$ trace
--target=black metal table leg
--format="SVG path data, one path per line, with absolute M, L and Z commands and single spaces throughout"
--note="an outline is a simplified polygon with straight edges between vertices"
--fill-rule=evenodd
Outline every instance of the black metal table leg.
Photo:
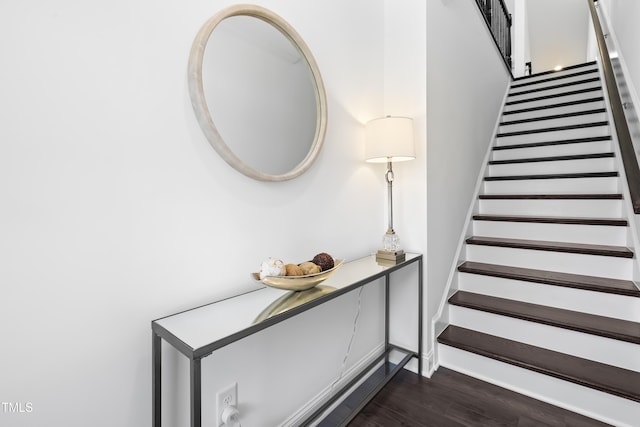
M 423 260 L 421 257 L 418 262 L 418 374 L 423 375 L 423 309 Z
M 154 332 L 152 332 L 152 427 L 161 427 L 161 396 L 162 392 L 161 381 L 161 358 L 162 354 L 161 349 L 161 337 Z
M 201 390 L 201 359 L 192 359 L 190 362 L 190 395 L 191 423 L 191 427 L 201 427 L 202 423 L 202 409 L 201 405 L 202 401 Z
M 384 333 L 385 335 L 385 351 L 389 351 L 389 335 L 390 325 L 389 327 L 390 319 L 390 275 L 386 273 L 385 278 L 385 314 L 384 312 L 385 320 L 385 329 Z

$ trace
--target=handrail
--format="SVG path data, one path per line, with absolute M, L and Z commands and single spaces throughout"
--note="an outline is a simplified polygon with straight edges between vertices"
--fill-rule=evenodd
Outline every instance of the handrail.
M 628 185 L 631 201 L 635 214 L 640 214 L 640 169 L 633 145 L 631 136 L 624 112 L 623 104 L 618 90 L 612 65 L 610 59 L 604 36 L 594 3 L 598 0 L 587 0 L 595 32 L 603 69 L 603 73 L 611 107 L 612 114 Z
M 475 0 L 476 3 L 490 31 L 495 44 L 506 67 L 513 80 L 512 65 L 512 52 L 511 39 L 512 17 L 508 10 L 504 0 Z
M 511 16 L 505 3 L 504 0 L 499 0 L 499 3 L 502 9 L 504 14 L 508 17 L 509 25 L 510 27 L 511 25 Z

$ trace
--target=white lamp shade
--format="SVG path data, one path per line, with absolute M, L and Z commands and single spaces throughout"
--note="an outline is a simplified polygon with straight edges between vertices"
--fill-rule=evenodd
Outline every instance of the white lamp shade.
M 365 147 L 365 160 L 368 162 L 385 162 L 390 161 L 395 162 L 415 159 L 415 152 L 413 132 L 413 122 L 411 118 L 403 117 L 385 117 L 383 118 L 375 119 L 367 123 L 365 129 L 366 144 Z

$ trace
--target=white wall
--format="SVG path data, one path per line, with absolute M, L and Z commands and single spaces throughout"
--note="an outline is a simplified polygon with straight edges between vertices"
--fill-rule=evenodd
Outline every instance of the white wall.
M 609 27 L 615 35 L 615 39 L 618 45 L 619 52 L 626 74 L 626 84 L 633 90 L 632 99 L 636 101 L 636 110 L 638 109 L 637 100 L 640 99 L 640 53 L 638 49 L 638 42 L 640 39 L 640 27 L 637 26 L 640 19 L 640 3 L 632 1 L 608 0 L 602 3 L 605 9 L 606 16 L 609 20 Z
M 526 13 L 525 0 L 512 0 L 511 3 L 510 10 L 512 14 L 512 48 L 513 74 L 516 78 L 525 75 L 525 63 L 527 62 L 525 54 L 525 43 L 529 40 L 526 36 Z
M 32 404 L 32 412 L 23 414 L 0 413 L 0 424 L 14 426 L 142 426 L 150 424 L 150 320 L 254 287 L 248 276 L 267 255 L 298 261 L 323 250 L 349 260 L 377 250 L 386 221 L 381 169 L 363 161 L 363 124 L 395 103 L 384 105 L 383 1 L 257 0 L 289 21 L 308 43 L 322 71 L 329 103 L 329 124 L 324 148 L 312 170 L 290 183 L 266 183 L 250 180 L 229 167 L 208 144 L 198 126 L 187 95 L 186 68 L 191 43 L 202 22 L 232 1 L 117 0 L 99 3 L 65 0 L 5 1 L 0 6 L 0 54 L 4 61 L 0 71 L 0 201 L 0 319 L 3 349 L 0 353 L 0 400 Z M 255 420 L 281 421 L 338 374 L 352 327 L 357 299 L 355 294 L 310 313 L 299 322 L 286 322 L 270 333 L 226 350 L 217 357 L 227 361 L 224 376 L 205 379 L 206 397 L 231 378 L 239 380 L 239 395 L 250 425 L 258 425 Z M 172 426 L 187 425 L 184 403 L 185 358 L 165 348 L 165 378 L 169 386 L 165 415 Z M 370 288 L 362 295 L 365 305 L 350 365 L 379 342 L 379 288 Z M 418 237 L 409 237 L 419 212 L 409 213 L 414 200 L 401 189 L 395 202 L 399 229 L 409 248 L 423 251 L 424 218 L 417 223 Z M 409 176 L 424 176 L 424 157 L 406 168 L 398 167 L 399 184 Z M 425 114 L 413 105 L 402 112 L 416 116 L 419 130 Z M 402 10 L 422 12 L 423 5 L 406 0 Z M 289 357 L 291 343 L 305 350 L 301 359 Z M 444 133 L 433 120 L 433 146 Z M 403 54 L 405 63 L 413 62 L 411 49 Z M 463 193 L 456 205 L 469 203 Z M 432 213 L 436 219 L 443 213 L 439 207 Z
M 379 111 L 379 116 L 390 115 L 413 117 L 416 147 L 416 160 L 398 163 L 393 165 L 395 178 L 393 193 L 394 203 L 394 228 L 401 238 L 401 243 L 405 250 L 423 253 L 426 247 L 426 206 L 427 202 L 426 175 L 426 2 L 410 0 L 385 0 L 385 38 L 384 55 L 385 93 L 383 110 Z M 414 310 L 401 308 L 415 306 L 415 288 L 411 286 L 403 286 L 398 293 L 392 294 L 392 311 L 395 315 L 391 331 L 395 343 L 410 348 L 417 348 L 416 335 L 417 316 Z M 376 168 L 379 179 L 379 206 L 385 206 L 386 201 L 385 182 L 383 178 L 385 166 L 380 164 Z M 429 368 L 426 359 L 423 368 Z M 428 329 L 426 322 L 423 329 Z M 398 277 L 393 280 L 402 280 Z
M 529 33 L 529 21 L 527 13 L 527 5 L 526 0 L 511 0 L 512 5 L 507 4 L 512 14 L 512 31 L 513 73 L 514 77 L 521 77 L 525 75 L 527 71 L 525 64 L 531 61 L 530 34 Z
M 455 262 L 455 252 L 465 225 L 465 221 L 484 156 L 491 140 L 498 115 L 510 77 L 499 55 L 483 20 L 474 2 L 462 0 L 436 0 L 427 2 L 427 238 L 427 277 L 428 311 L 430 316 L 435 315 L 442 298 L 449 274 Z
M 564 0 L 560 2 L 553 0 L 526 0 L 526 6 L 528 39 L 530 46 L 530 58 L 534 73 L 544 72 L 553 69 L 556 65 L 567 66 L 587 62 L 587 32 L 589 24 L 589 18 L 587 4 L 584 0 Z

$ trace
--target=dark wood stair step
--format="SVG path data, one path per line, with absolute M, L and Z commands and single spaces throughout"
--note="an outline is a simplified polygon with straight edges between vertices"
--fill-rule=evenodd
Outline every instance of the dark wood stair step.
M 521 90 L 520 91 L 521 87 L 517 86 L 516 87 L 512 86 L 510 90 L 517 90 L 519 91 L 510 92 L 508 96 L 516 96 L 539 92 L 547 90 L 552 90 L 583 84 L 597 82 L 601 81 L 599 77 L 592 77 L 590 78 L 586 78 L 579 80 L 569 82 L 559 83 L 551 85 L 545 87 L 529 89 Z
M 627 342 L 640 345 L 640 323 L 570 310 L 479 294 L 463 291 L 458 291 L 448 299 L 449 303 L 458 306 L 523 320 L 575 331 Z
M 634 371 L 605 364 L 530 345 L 459 327 L 450 325 L 438 337 L 439 343 L 470 352 L 506 363 L 577 384 L 634 401 L 640 402 L 640 373 Z
M 554 174 L 543 174 L 521 175 L 497 176 L 489 176 L 484 178 L 485 181 L 499 181 L 522 180 L 558 179 L 587 178 L 600 178 L 617 177 L 619 172 L 608 172 L 594 172 L 576 173 Z
M 616 156 L 613 152 L 605 152 L 601 153 L 595 153 L 572 155 L 552 156 L 546 157 L 524 158 L 504 160 L 492 160 L 487 163 L 490 165 L 512 164 L 527 163 L 533 163 L 546 162 L 559 161 L 582 160 L 606 158 L 612 158 Z
M 466 239 L 466 243 L 469 244 L 499 247 L 523 249 L 549 251 L 555 252 L 605 256 L 628 258 L 633 258 L 634 254 L 629 248 L 619 246 L 586 244 L 562 242 L 502 238 L 474 236 Z
M 475 262 L 471 261 L 467 261 L 457 267 L 459 272 L 523 281 L 571 288 L 640 298 L 640 289 L 631 281 L 584 275 L 557 272 L 542 270 Z
M 517 78 L 511 86 L 512 89 L 524 87 L 542 83 L 546 83 L 554 81 L 558 81 L 563 79 L 576 77 L 589 75 L 598 72 L 597 67 L 592 69 L 579 71 L 573 73 L 541 79 L 530 81 L 525 81 L 521 83 L 518 83 Z
M 508 101 L 505 104 L 506 106 L 522 104 L 537 101 L 541 101 L 568 96 L 574 95 L 578 95 L 591 92 L 600 91 L 602 90 L 602 87 L 598 86 L 596 87 L 576 90 L 547 95 L 520 100 Z
M 536 129 L 523 130 L 519 131 L 507 132 L 501 132 L 496 135 L 497 138 L 505 137 L 536 134 L 543 133 L 564 131 L 580 129 L 585 129 L 595 127 L 608 126 L 608 121 L 599 121 L 597 122 L 585 123 L 552 127 L 548 127 Z
M 495 146 L 492 149 L 496 151 L 513 149 L 528 148 L 533 148 L 537 147 L 558 145 L 575 144 L 595 142 L 610 141 L 612 136 L 608 135 L 609 136 L 603 136 L 571 139 L 567 139 L 552 141 L 534 142 L 528 143 L 514 144 Z
M 529 112 L 546 110 L 547 109 L 559 108 L 577 105 L 590 103 L 597 102 L 603 102 L 605 97 L 595 97 L 577 100 L 558 103 L 518 109 L 514 109 L 507 111 L 502 112 L 504 116 Z
M 602 108 L 600 109 L 595 109 L 579 111 L 568 113 L 559 114 L 544 116 L 535 117 L 523 119 L 506 121 L 501 122 L 499 126 L 507 126 L 528 123 L 532 123 L 541 121 L 570 118 L 571 117 L 578 117 L 588 115 L 605 113 L 606 109 Z
M 513 222 L 532 223 L 555 224 L 586 225 L 611 226 L 627 226 L 629 222 L 625 219 L 611 218 L 589 218 L 567 217 L 539 216 L 500 215 L 494 215 L 478 214 L 473 216 L 473 220 L 482 221 Z
M 617 200 L 622 200 L 623 198 L 622 194 L 610 193 L 601 194 L 593 193 L 587 194 L 480 194 L 478 199 L 483 199 L 494 200 L 498 199 L 511 200 L 523 199 L 528 200 L 598 200 L 602 199 Z

